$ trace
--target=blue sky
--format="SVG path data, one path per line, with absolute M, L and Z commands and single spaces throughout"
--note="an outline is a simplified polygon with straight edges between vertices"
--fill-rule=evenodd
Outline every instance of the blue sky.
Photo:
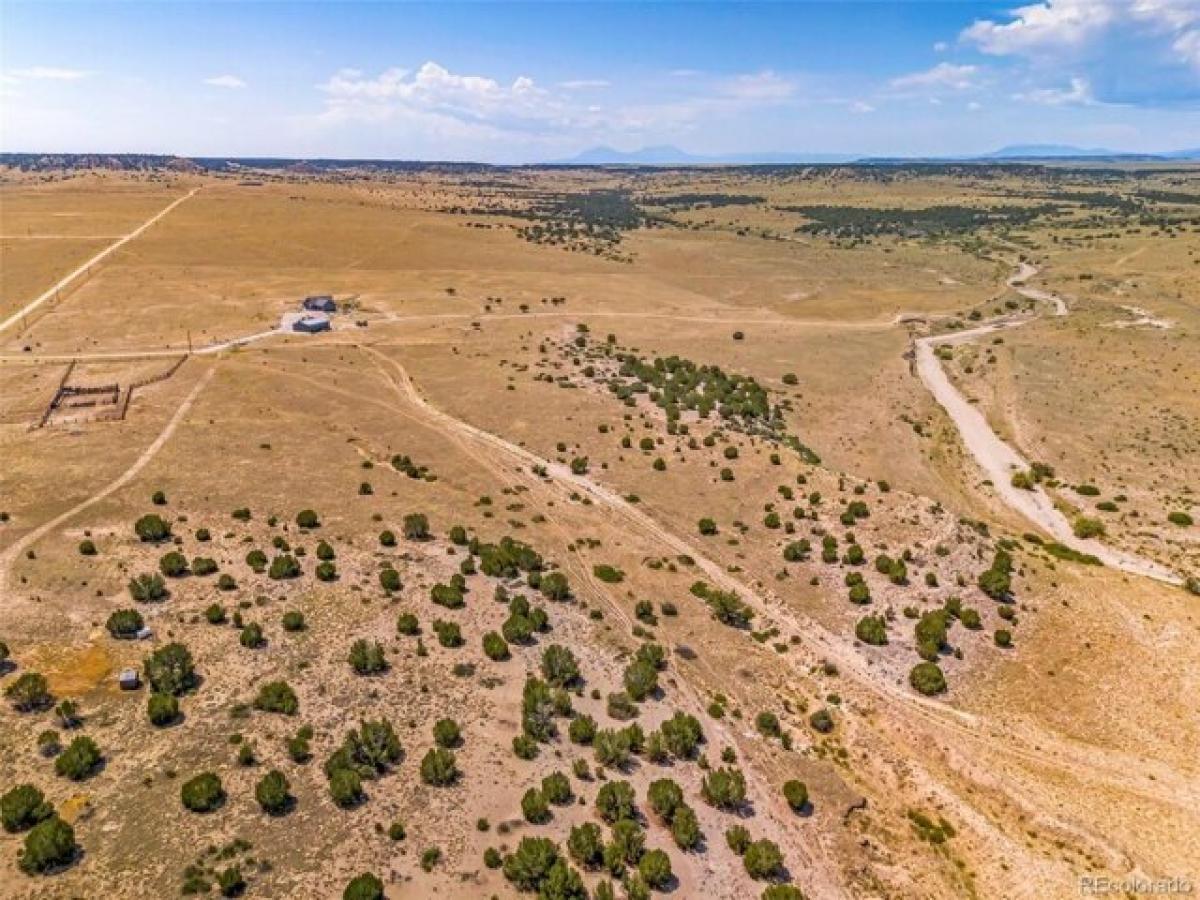
M 1047 0 L 1014 4 L 958 2 L 599 3 L 69 3 L 0 1 L 0 146 L 3 150 L 452 159 L 515 162 L 560 158 L 599 144 L 625 149 L 668 143 L 699 154 L 771 152 L 936 155 L 979 153 L 1012 143 L 1064 143 L 1137 152 L 1200 146 L 1200 0 Z

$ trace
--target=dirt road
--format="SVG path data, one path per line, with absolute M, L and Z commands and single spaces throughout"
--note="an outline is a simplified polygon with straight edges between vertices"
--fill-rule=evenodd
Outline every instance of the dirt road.
M 9 329 L 88 271 L 92 267 L 114 252 L 128 242 L 135 239 L 181 204 L 196 194 L 201 189 L 197 187 L 171 203 L 138 227 L 101 251 L 64 277 L 38 297 L 0 323 L 0 334 Z
M 1169 569 L 1149 560 L 1111 547 L 1097 540 L 1076 538 L 1069 521 L 1056 507 L 1051 497 L 1039 486 L 1029 490 L 1012 486 L 1013 472 L 1029 470 L 1031 464 L 996 434 L 980 411 L 954 386 L 937 357 L 936 347 L 965 343 L 995 332 L 1022 326 L 1037 320 L 1037 316 L 1011 316 L 969 330 L 920 338 L 915 341 L 917 371 L 922 381 L 953 422 L 966 448 L 990 480 L 1000 499 L 1008 506 L 1067 546 L 1095 556 L 1107 565 L 1134 574 L 1177 585 L 1183 580 Z M 1009 286 L 1027 298 L 1052 303 L 1058 317 L 1070 313 L 1066 303 L 1056 295 L 1023 286 L 1025 281 L 1038 271 L 1032 265 L 1022 262 L 1017 273 L 1008 280 Z

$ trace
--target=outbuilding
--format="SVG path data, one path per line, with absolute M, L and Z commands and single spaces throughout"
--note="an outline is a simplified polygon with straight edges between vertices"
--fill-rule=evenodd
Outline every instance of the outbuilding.
M 305 298 L 302 305 L 305 310 L 328 313 L 332 313 L 336 311 L 336 304 L 332 296 L 328 295 L 313 295 Z
M 327 316 L 319 313 L 304 316 L 296 320 L 292 325 L 292 331 L 312 333 L 331 330 L 331 323 Z
M 119 686 L 122 690 L 136 690 L 140 685 L 140 678 L 136 669 L 122 669 L 117 678 Z

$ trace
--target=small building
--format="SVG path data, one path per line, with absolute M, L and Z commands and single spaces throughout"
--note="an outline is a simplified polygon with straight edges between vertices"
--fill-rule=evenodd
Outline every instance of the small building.
M 140 685 L 140 678 L 136 669 L 122 669 L 118 675 L 118 684 L 122 690 L 136 690 Z
M 152 629 L 147 626 L 144 626 L 136 632 L 136 640 L 146 640 L 152 637 L 153 633 Z
M 305 298 L 302 305 L 305 310 L 317 312 L 332 313 L 336 311 L 336 304 L 332 296 L 328 295 L 313 295 Z
M 312 333 L 331 330 L 331 324 L 329 318 L 322 314 L 317 313 L 303 316 L 292 323 L 292 331 Z

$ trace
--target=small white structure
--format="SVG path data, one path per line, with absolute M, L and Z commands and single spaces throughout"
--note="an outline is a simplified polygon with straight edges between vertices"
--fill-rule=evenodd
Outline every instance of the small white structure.
M 140 678 L 136 669 L 123 669 L 118 675 L 118 684 L 122 690 L 136 690 L 140 685 Z
M 315 332 L 327 331 L 331 329 L 331 324 L 328 316 L 321 313 L 311 313 L 303 316 L 292 323 L 292 330 L 298 332 L 317 333 Z
M 148 626 L 144 626 L 136 632 L 136 638 L 139 640 L 146 640 L 152 637 L 154 633 Z

